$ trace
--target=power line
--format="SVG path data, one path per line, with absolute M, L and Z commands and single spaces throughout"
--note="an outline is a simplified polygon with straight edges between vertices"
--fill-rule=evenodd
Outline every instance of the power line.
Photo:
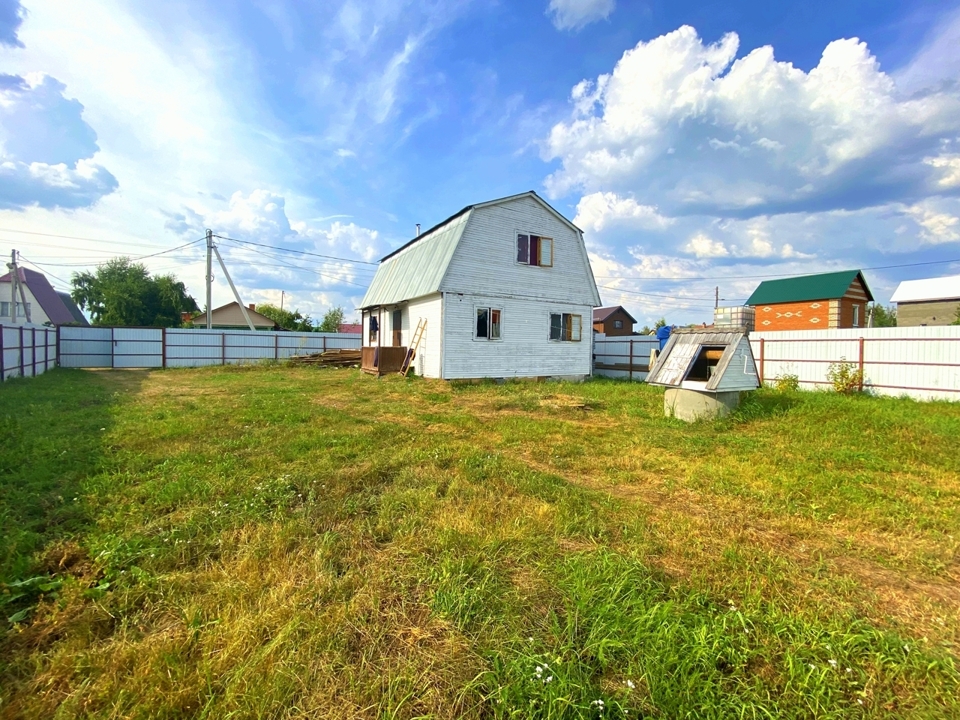
M 644 280 L 649 281 L 662 280 L 667 281 L 732 280 L 766 278 L 774 278 L 797 277 L 809 275 L 809 272 L 788 274 L 784 273 L 755 275 L 691 276 L 594 276 L 598 278 L 612 280 Z M 960 259 L 931 261 L 916 263 L 910 263 L 858 268 L 863 271 L 901 268 L 931 265 L 958 263 Z
M 285 252 L 318 257 L 350 263 L 377 266 L 380 263 L 351 259 L 299 250 L 264 244 L 246 240 L 240 240 L 219 235 L 214 235 L 216 238 L 233 242 L 267 248 Z
M 324 273 L 314 269 L 296 265 L 285 263 L 280 259 L 281 265 L 273 265 L 266 263 L 255 262 L 235 256 L 230 256 L 231 261 L 252 265 L 255 267 L 268 267 L 287 268 L 318 275 L 332 281 L 356 286 L 365 288 L 367 286 Z M 265 256 L 267 255 L 261 251 L 256 251 Z
M 243 247 L 234 247 L 233 250 L 253 252 L 282 262 L 288 259 L 260 249 L 247 249 Z M 376 270 L 365 268 L 352 268 L 351 271 L 359 276 L 362 273 L 370 273 L 370 275 L 364 279 L 371 280 Z M 315 260 L 308 258 L 303 258 L 302 262 L 314 263 L 326 268 L 330 264 L 322 260 Z M 320 272 L 310 268 L 306 268 L 300 265 L 287 265 L 290 267 L 295 267 L 314 272 Z
M 138 262 L 138 261 L 174 252 L 191 246 L 203 241 L 203 238 L 182 245 L 153 253 L 135 257 L 123 256 L 118 257 L 125 257 L 132 262 Z M 101 260 L 95 260 L 87 262 L 55 263 L 34 263 L 32 264 L 53 267 L 85 267 L 94 264 L 98 264 L 104 262 Z
M 44 269 L 37 263 L 22 255 L 22 253 L 19 253 L 20 258 L 26 262 L 32 265 L 46 275 L 48 275 L 59 282 L 64 284 L 65 286 L 69 287 L 70 283 Z
M 6 232 L 54 238 L 78 240 L 92 242 L 96 242 L 104 244 L 123 245 L 129 245 L 130 241 L 111 241 L 94 238 L 63 235 L 48 233 L 21 230 L 9 228 L 0 228 L 0 232 Z M 137 241 L 146 243 L 150 242 L 137 237 Z M 156 245 L 152 245 L 152 247 L 161 247 Z

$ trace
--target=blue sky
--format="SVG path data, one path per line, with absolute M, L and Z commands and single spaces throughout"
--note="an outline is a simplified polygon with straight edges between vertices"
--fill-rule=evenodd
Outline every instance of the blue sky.
M 877 299 L 887 300 L 899 280 L 960 273 L 960 6 L 943 2 L 647 3 L 625 0 L 541 0 L 537 2 L 286 2 L 269 0 L 190 2 L 0 0 L 0 253 L 15 247 L 63 286 L 70 274 L 119 253 L 143 256 L 199 239 L 206 226 L 225 236 L 361 262 L 275 252 L 225 241 L 220 245 L 245 300 L 285 302 L 317 316 L 333 303 L 354 312 L 379 256 L 409 239 L 417 222 L 429 226 L 471 203 L 534 189 L 583 228 L 604 303 L 625 305 L 641 322 L 709 320 L 715 286 L 728 305 L 744 301 L 762 277 L 865 266 Z M 203 295 L 202 247 L 194 246 L 144 259 L 153 271 L 177 273 L 198 299 Z M 231 300 L 225 281 L 217 277 L 215 304 Z

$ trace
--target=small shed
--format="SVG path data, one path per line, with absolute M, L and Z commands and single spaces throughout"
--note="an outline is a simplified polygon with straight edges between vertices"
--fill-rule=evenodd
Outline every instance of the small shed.
M 699 329 L 678 329 L 673 332 L 646 381 L 666 388 L 664 404 L 665 414 L 689 421 L 727 414 L 739 404 L 740 393 L 760 387 L 759 377 L 747 334 L 742 327 L 735 330 L 710 331 Z
M 608 337 L 621 336 L 629 336 L 633 334 L 633 327 L 636 321 L 621 305 L 611 307 L 601 307 L 593 309 L 593 328 L 595 332 L 604 334 Z
M 897 323 L 898 327 L 915 326 L 940 326 L 953 324 L 960 312 L 960 275 L 953 276 L 905 281 L 901 282 L 890 300 L 897 303 Z

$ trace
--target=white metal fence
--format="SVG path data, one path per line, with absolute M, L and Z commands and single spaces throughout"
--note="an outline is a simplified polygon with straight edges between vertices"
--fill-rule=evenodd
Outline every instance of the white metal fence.
M 23 325 L 0 325 L 0 381 L 13 377 L 28 377 L 38 375 L 54 367 L 57 361 L 57 334 L 55 329 L 33 324 Z
M 864 371 L 864 390 L 886 395 L 907 395 L 920 399 L 935 399 L 960 400 L 960 326 L 800 331 L 754 332 L 749 335 L 761 380 L 769 382 L 783 374 L 797 375 L 802 387 L 811 388 L 830 386 L 827 376 L 830 363 L 846 360 Z
M 594 334 L 594 373 L 601 376 L 641 381 L 646 379 L 651 350 L 659 347 L 659 341 L 653 336 L 626 336 L 608 337 L 602 334 Z
M 284 359 L 293 355 L 320 352 L 330 349 L 360 349 L 362 335 L 342 333 L 307 333 L 205 329 L 63 327 L 59 329 L 59 363 L 61 367 L 82 368 L 146 368 L 193 367 Z

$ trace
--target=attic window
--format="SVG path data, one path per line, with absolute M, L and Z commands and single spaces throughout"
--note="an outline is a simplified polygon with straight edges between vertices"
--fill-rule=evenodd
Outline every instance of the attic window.
M 534 266 L 553 267 L 553 239 L 530 234 L 517 233 L 517 263 Z
M 568 314 L 550 314 L 550 339 L 556 341 L 568 341 L 577 342 L 581 341 L 582 315 Z
M 614 328 L 617 329 L 622 329 L 623 327 L 623 321 L 621 320 L 615 320 L 614 323 Z
M 687 374 L 684 379 L 692 381 L 707 382 L 711 379 L 716 368 L 726 348 L 725 346 L 711 346 L 705 345 L 700 347 L 696 357 Z

